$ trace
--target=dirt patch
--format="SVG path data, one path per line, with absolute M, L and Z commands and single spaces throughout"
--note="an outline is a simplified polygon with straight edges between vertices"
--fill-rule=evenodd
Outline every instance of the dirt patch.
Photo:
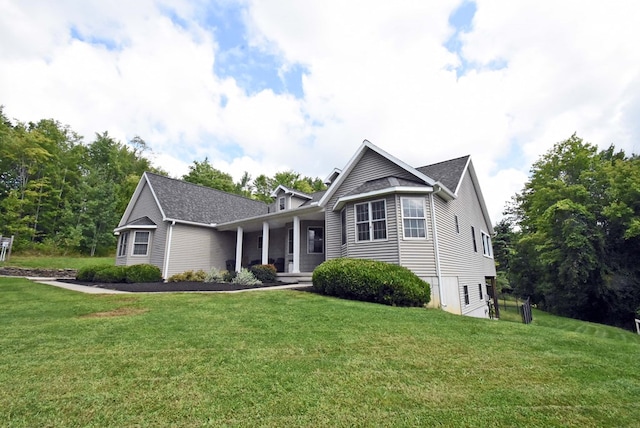
M 148 312 L 148 309 L 134 308 L 126 307 L 122 307 L 110 311 L 100 312 L 93 313 L 81 316 L 80 318 L 95 318 L 116 317 L 137 315 Z

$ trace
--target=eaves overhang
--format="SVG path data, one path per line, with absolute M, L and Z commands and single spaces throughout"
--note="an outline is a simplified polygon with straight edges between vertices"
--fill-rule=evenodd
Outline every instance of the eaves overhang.
M 263 222 L 273 220 L 279 220 L 291 218 L 308 214 L 323 212 L 324 208 L 319 206 L 317 202 L 314 202 L 309 205 L 293 209 L 289 209 L 252 217 L 237 220 L 218 224 L 215 226 L 217 230 L 224 231 L 231 231 L 248 224 L 254 224 L 258 222 Z
M 337 200 L 332 209 L 332 211 L 336 211 L 342 209 L 346 203 L 361 200 L 370 199 L 376 197 L 399 193 L 406 194 L 428 194 L 433 192 L 434 188 L 430 186 L 395 186 L 368 192 L 356 194 L 342 197 Z

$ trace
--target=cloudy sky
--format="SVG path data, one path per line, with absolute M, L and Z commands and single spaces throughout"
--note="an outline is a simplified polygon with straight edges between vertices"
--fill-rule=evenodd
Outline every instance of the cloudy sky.
M 494 222 L 499 218 L 506 201 L 522 187 L 532 163 L 552 145 L 574 134 L 602 147 L 614 144 L 628 152 L 640 153 L 640 5 L 639 1 L 499 0 L 378 1 L 342 0 L 202 0 L 0 0 L 0 101 L 7 116 L 26 122 L 50 117 L 70 126 L 91 142 L 96 132 L 106 131 L 124 143 L 139 134 L 154 151 L 154 162 L 177 177 L 185 173 L 192 161 L 208 157 L 214 166 L 239 178 L 245 170 L 253 176 L 289 169 L 323 178 L 335 167 L 342 168 L 365 138 L 415 167 L 471 153 Z

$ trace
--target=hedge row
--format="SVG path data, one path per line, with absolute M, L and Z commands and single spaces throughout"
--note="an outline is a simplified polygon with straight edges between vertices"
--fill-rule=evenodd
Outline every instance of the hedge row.
M 128 266 L 115 266 L 95 265 L 84 267 L 78 270 L 75 278 L 80 281 L 110 283 L 139 283 L 158 282 L 162 281 L 162 274 L 160 269 L 156 266 L 148 264 L 139 264 Z
M 339 258 L 324 262 L 314 270 L 312 279 L 314 288 L 323 294 L 344 298 L 398 306 L 422 306 L 429 303 L 431 295 L 429 284 L 418 277 L 408 269 L 400 266 L 373 260 Z

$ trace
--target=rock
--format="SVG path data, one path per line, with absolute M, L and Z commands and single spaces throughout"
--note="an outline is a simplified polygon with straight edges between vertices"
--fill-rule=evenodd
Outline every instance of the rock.
M 77 270 L 73 269 L 57 269 L 35 268 L 4 267 L 0 267 L 0 275 L 7 276 L 30 277 L 64 278 L 75 278 Z

